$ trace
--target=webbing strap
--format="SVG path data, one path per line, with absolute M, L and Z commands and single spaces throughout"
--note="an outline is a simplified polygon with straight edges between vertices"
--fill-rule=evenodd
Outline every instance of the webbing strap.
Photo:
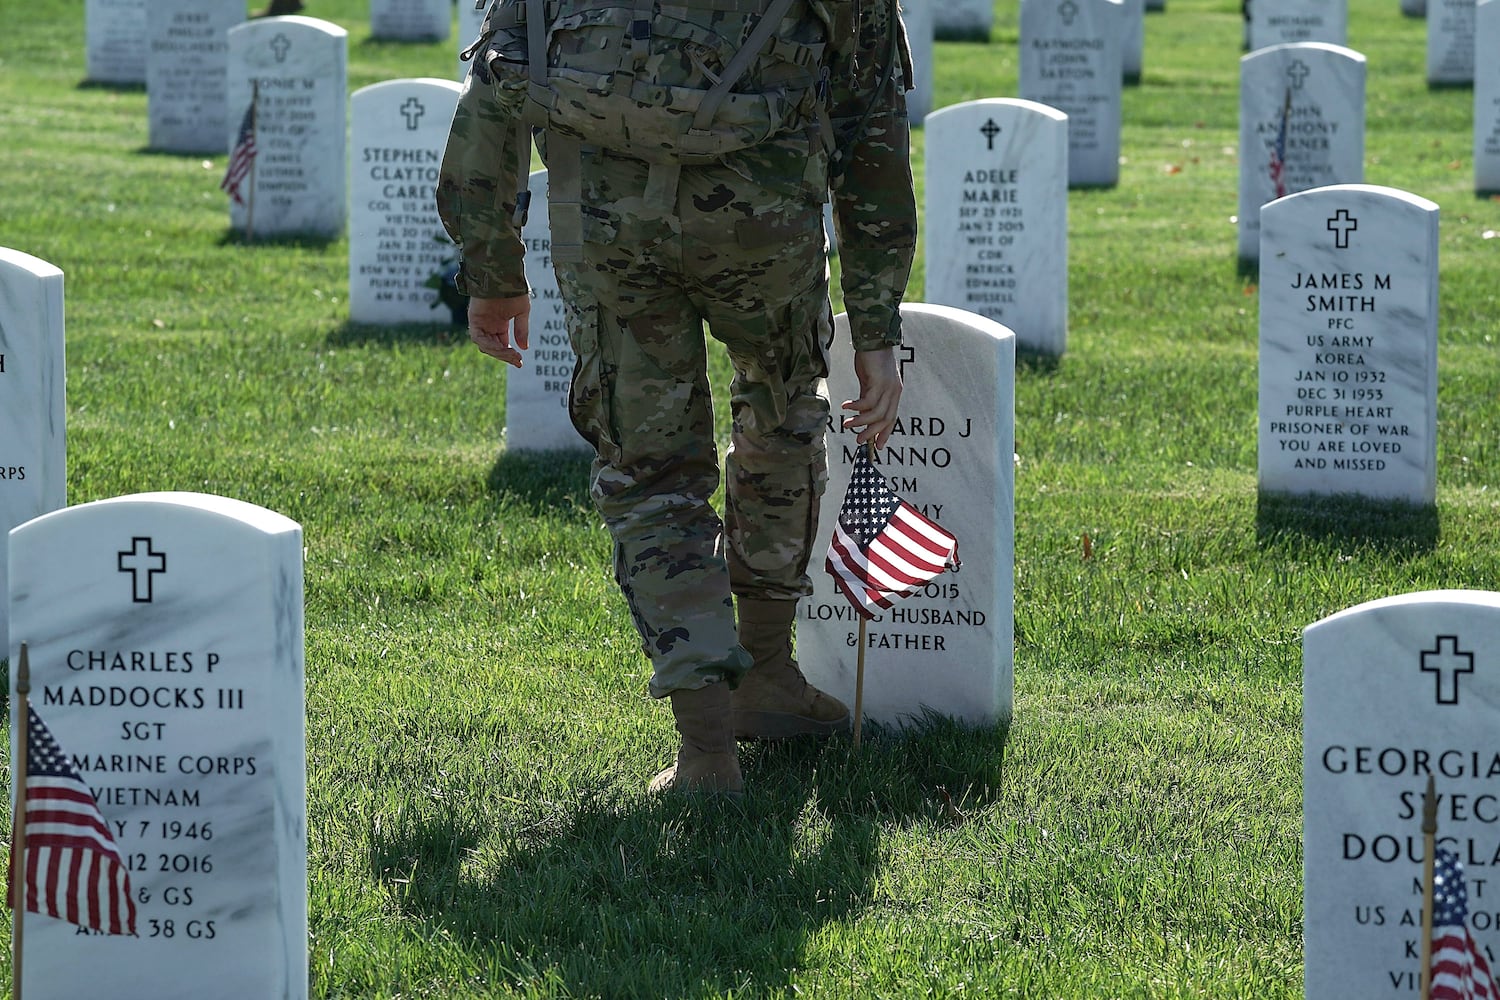
M 582 158 L 581 144 L 576 138 L 549 131 L 547 139 L 549 221 L 551 232 L 551 255 L 553 260 L 566 263 L 582 262 L 581 162 Z
M 708 92 L 694 117 L 691 132 L 704 132 L 709 129 L 720 106 L 727 97 L 731 89 L 759 56 L 760 52 L 791 8 L 794 0 L 774 0 L 760 19 L 744 44 L 724 69 L 720 81 Z
M 519 232 L 527 222 L 531 197 L 529 182 L 531 155 L 531 128 L 523 118 L 518 120 L 516 137 L 518 168 L 518 187 L 515 208 L 512 220 L 513 227 Z

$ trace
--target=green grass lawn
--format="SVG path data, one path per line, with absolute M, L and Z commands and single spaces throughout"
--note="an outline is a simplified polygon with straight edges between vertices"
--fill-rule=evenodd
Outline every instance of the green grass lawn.
M 735 805 L 651 800 L 644 784 L 676 747 L 668 711 L 646 697 L 647 666 L 610 576 L 607 538 L 586 497 L 585 462 L 504 454 L 504 371 L 448 328 L 355 326 L 347 320 L 347 242 L 246 244 L 231 236 L 219 180 L 225 159 L 147 153 L 145 92 L 85 85 L 81 2 L 31 0 L 0 37 L 0 243 L 48 259 L 66 272 L 69 503 L 153 490 L 195 490 L 252 501 L 296 519 L 305 528 L 311 988 L 314 997 L 789 997 L 1280 998 L 1301 996 L 1300 629 L 1361 601 L 1421 589 L 1500 587 L 1500 237 L 1500 202 L 1472 195 L 1470 91 L 1424 85 L 1424 23 L 1400 17 L 1397 0 L 1351 0 L 1349 44 L 1369 57 L 1366 181 L 1423 194 L 1442 206 L 1438 497 L 1435 513 L 1256 497 L 1256 286 L 1237 268 L 1234 237 L 1240 8 L 1235 0 L 1177 0 L 1147 19 L 1144 76 L 1125 92 L 1121 184 L 1070 196 L 1070 346 L 1057 364 L 1022 360 L 1017 385 L 1015 713 L 1009 731 L 870 732 L 858 753 L 846 741 L 744 750 L 749 796 Z M 988 44 L 938 43 L 936 106 L 1016 93 L 1017 9 L 1006 2 Z M 350 90 L 392 77 L 450 75 L 455 45 L 370 42 L 364 0 L 311 0 L 309 11 L 350 29 Z

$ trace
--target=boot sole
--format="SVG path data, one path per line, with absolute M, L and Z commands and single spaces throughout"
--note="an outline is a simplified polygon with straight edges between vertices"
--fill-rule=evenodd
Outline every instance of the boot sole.
M 826 722 L 785 713 L 746 711 L 734 713 L 734 733 L 736 741 L 781 740 L 805 736 L 825 738 L 850 729 L 850 720 L 848 714 L 839 720 Z

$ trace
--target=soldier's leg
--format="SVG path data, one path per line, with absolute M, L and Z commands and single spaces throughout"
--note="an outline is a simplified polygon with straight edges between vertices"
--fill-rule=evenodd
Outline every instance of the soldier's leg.
M 826 477 L 825 433 L 830 412 L 822 386 L 832 334 L 820 207 L 758 191 L 750 200 L 764 209 L 750 222 L 718 227 L 739 237 L 735 244 L 703 247 L 701 257 L 705 307 L 713 334 L 725 343 L 735 368 L 731 399 L 733 430 L 727 469 L 725 521 L 729 572 L 738 606 L 738 637 L 754 663 L 734 695 L 736 736 L 747 739 L 830 733 L 849 724 L 845 705 L 807 684 L 791 653 L 792 628 L 797 600 L 811 591 L 807 574 Z M 757 244 L 756 234 L 776 236 L 773 252 Z

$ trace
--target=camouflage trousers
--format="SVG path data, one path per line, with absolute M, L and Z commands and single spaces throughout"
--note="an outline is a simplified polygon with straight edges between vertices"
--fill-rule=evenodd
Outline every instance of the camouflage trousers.
M 652 666 L 651 694 L 656 697 L 723 679 L 733 683 L 751 662 L 738 643 L 732 595 L 791 601 L 811 592 L 807 569 L 826 477 L 825 430 L 830 414 L 824 381 L 832 330 L 821 205 L 751 183 L 721 166 L 682 169 L 674 199 L 646 200 L 646 164 L 586 152 L 582 173 L 583 261 L 556 264 L 577 361 L 569 401 L 574 424 L 595 450 L 590 492 L 613 538 L 615 573 Z M 721 476 L 715 439 L 704 323 L 731 358 L 731 444 L 725 460 L 726 494 L 722 519 L 711 503 Z

